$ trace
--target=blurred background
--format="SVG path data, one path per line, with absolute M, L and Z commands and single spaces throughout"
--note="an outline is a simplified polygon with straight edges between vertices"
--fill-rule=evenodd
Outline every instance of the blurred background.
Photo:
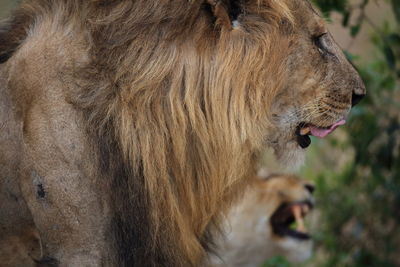
M 314 0 L 315 4 L 319 6 L 327 20 L 332 34 L 361 74 L 368 90 L 367 97 L 354 108 L 345 127 L 340 127 L 329 139 L 319 140 L 314 138 L 308 154 L 305 166 L 297 173 L 303 178 L 314 181 L 317 187 L 316 194 L 317 208 L 308 225 L 315 241 L 315 255 L 308 261 L 302 264 L 291 265 L 284 258 L 276 257 L 265 263 L 265 267 L 314 266 L 377 266 L 381 267 L 400 266 L 400 0 Z M 0 18 L 4 18 L 17 3 L 17 0 L 0 0 Z M 275 171 L 279 171 L 279 167 L 270 156 L 266 155 L 262 162 L 270 168 L 276 165 Z
M 320 140 L 313 138 L 305 165 L 298 174 L 303 178 L 314 181 L 317 186 L 316 193 L 317 209 L 308 225 L 315 241 L 314 257 L 303 264 L 289 264 L 285 259 L 277 257 L 268 261 L 265 265 L 282 267 L 293 266 L 347 266 L 378 267 L 400 266 L 400 0 L 314 0 L 328 21 L 330 30 L 336 40 L 359 71 L 367 87 L 367 96 L 352 112 L 345 127 L 341 127 L 328 139 Z M 268 165 L 274 160 L 266 155 L 263 164 Z

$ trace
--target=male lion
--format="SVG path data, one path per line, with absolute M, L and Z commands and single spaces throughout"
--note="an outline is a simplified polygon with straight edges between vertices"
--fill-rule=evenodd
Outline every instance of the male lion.
M 284 256 L 293 263 L 305 261 L 311 256 L 312 248 L 312 241 L 304 226 L 303 218 L 314 207 L 314 200 L 312 196 L 314 186 L 307 182 L 291 175 L 272 175 L 263 180 L 258 179 L 247 189 L 243 198 L 231 208 L 226 219 L 223 224 L 223 229 L 226 236 L 217 239 L 216 255 L 211 258 L 211 266 L 225 266 L 229 267 L 260 266 L 268 258 L 279 255 Z M 298 223 L 296 227 L 291 226 L 294 222 Z
M 362 81 L 325 28 L 323 20 L 306 0 L 168 0 L 25 0 L 0 32 L 0 105 L 5 114 L 0 114 L 1 135 L 0 150 L 1 182 L 8 194 L 4 195 L 4 208 L 17 202 L 22 212 L 3 212 L 10 215 L 1 218 L 1 226 L 26 220 L 34 223 L 38 229 L 43 246 L 43 257 L 64 266 L 194 266 L 204 262 L 222 214 L 241 193 L 254 173 L 257 155 L 264 146 L 271 146 L 283 163 L 297 159 L 310 142 L 309 134 L 324 137 L 342 124 L 352 105 L 358 102 L 365 93 Z

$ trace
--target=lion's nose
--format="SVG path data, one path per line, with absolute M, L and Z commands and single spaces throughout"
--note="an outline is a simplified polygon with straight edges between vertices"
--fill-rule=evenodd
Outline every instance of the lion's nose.
M 357 91 L 353 91 L 352 96 L 351 103 L 352 101 L 352 107 L 353 107 L 358 104 L 365 95 L 365 93 L 364 92 L 360 94 L 360 93 L 355 92 Z

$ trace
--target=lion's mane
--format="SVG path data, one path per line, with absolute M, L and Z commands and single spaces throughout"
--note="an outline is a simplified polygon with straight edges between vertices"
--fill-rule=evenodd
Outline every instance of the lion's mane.
M 110 228 L 110 238 L 117 253 L 115 261 L 128 266 L 138 265 L 180 266 L 197 265 L 211 248 L 213 231 L 217 229 L 221 215 L 239 195 L 253 171 L 253 162 L 262 145 L 268 128 L 269 108 L 274 97 L 279 91 L 285 74 L 285 62 L 281 60 L 289 49 L 290 36 L 281 33 L 291 25 L 291 13 L 284 1 L 263 0 L 248 6 L 248 12 L 262 14 L 267 20 L 243 16 L 247 27 L 227 26 L 221 13 L 229 12 L 228 4 L 211 9 L 204 1 L 93 0 L 89 1 L 61 1 L 35 0 L 22 6 L 16 19 L 20 33 L 24 29 L 28 32 L 42 17 L 53 17 L 55 28 L 68 29 L 87 54 L 86 63 L 65 67 L 64 81 L 73 89 L 69 101 L 82 113 L 99 167 L 98 179 L 107 179 L 109 188 L 103 193 L 111 202 L 114 213 Z M 15 35 L 9 42 L 17 43 L 22 39 Z

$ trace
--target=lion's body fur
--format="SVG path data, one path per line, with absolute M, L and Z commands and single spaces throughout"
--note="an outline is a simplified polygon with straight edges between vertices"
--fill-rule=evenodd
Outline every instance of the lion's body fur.
M 207 249 L 211 249 L 211 236 L 218 228 L 220 216 L 240 194 L 254 172 L 255 159 L 265 141 L 272 119 L 270 109 L 273 100 L 284 88 L 289 74 L 287 62 L 295 36 L 292 32 L 294 7 L 289 8 L 289 1 L 262 0 L 247 4 L 244 18 L 240 27 L 227 29 L 219 17 L 214 22 L 211 15 L 222 11 L 206 8 L 203 1 L 179 1 L 31 0 L 23 3 L 10 23 L 11 32 L 0 35 L 0 40 L 11 40 L 0 44 L 0 59 L 5 62 L 8 89 L 14 102 L 13 109 L 21 126 L 16 134 L 25 135 L 20 170 L 22 193 L 26 199 L 49 251 L 63 262 L 74 254 L 83 255 L 88 253 L 97 259 L 107 258 L 117 266 L 148 265 L 181 266 L 196 265 L 203 260 Z M 54 205 L 39 203 L 30 186 L 31 183 L 49 193 L 43 199 Z M 60 212 L 67 217 L 55 227 L 50 218 L 60 218 Z M 84 248 L 89 241 L 89 248 L 73 252 L 79 246 Z M 73 210 L 77 208 L 89 211 L 83 214 Z M 85 223 L 74 224 L 86 216 Z
M 270 223 L 270 219 L 273 213 L 282 205 L 289 202 L 299 202 L 312 199 L 310 192 L 304 187 L 310 183 L 289 175 L 274 175 L 264 179 L 256 178 L 247 189 L 243 198 L 236 203 L 230 208 L 227 216 L 223 221 L 223 235 L 218 235 L 215 244 L 215 251 L 210 255 L 211 261 L 207 266 L 221 267 L 226 266 L 232 267 L 237 266 L 258 266 L 273 256 L 282 256 L 294 263 L 303 262 L 312 255 L 312 240 L 298 240 L 294 238 L 278 236 L 273 233 Z M 41 259 L 41 245 L 38 233 L 34 226 L 30 227 L 25 223 L 24 227 L 9 229 L 0 240 L 0 262 L 5 266 L 15 266 L 34 267 L 37 261 Z

